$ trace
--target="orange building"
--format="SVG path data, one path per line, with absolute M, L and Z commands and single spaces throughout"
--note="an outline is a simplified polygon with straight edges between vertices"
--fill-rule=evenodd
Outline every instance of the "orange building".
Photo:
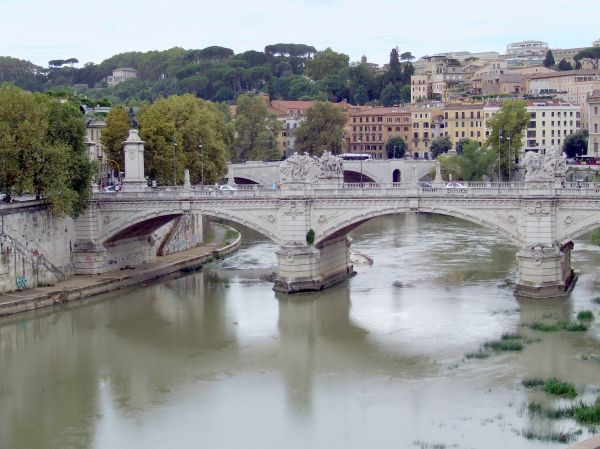
M 368 154 L 374 159 L 387 159 L 387 153 L 385 149 L 385 144 L 390 137 L 395 136 L 401 136 L 404 140 L 406 144 L 406 153 L 410 154 L 411 118 L 411 112 L 406 109 L 395 107 L 372 107 L 365 109 L 348 111 L 348 152 Z

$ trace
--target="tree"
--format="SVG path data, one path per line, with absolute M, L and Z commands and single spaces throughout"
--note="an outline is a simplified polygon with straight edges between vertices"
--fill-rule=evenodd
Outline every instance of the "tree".
M 468 138 L 460 138 L 456 143 L 455 148 L 457 153 L 459 154 L 462 152 L 463 148 L 464 145 L 469 143 L 474 142 L 477 144 L 478 143 L 473 140 Z
M 543 64 L 544 67 L 549 68 L 553 67 L 555 64 L 555 60 L 552 51 L 549 49 L 546 53 L 546 55 Z
M 68 214 L 75 216 L 85 207 L 94 166 L 88 161 L 84 143 L 85 123 L 77 104 L 69 102 L 62 104 L 43 94 L 32 94 L 10 85 L 2 85 L 0 89 L 0 188 L 9 197 L 26 191 L 34 193 L 38 199 L 43 199 L 49 206 L 52 212 L 58 215 Z
M 295 136 L 295 144 L 296 148 L 299 153 L 307 152 L 312 155 L 319 156 L 325 151 L 329 151 L 334 154 L 338 154 L 342 146 L 342 132 L 346 122 L 346 116 L 344 112 L 332 104 L 318 102 L 306 111 L 306 120 L 296 129 Z
M 401 136 L 393 136 L 388 139 L 385 145 L 386 152 L 387 152 L 388 159 L 399 158 L 403 158 L 405 154 L 405 142 Z
M 400 82 L 402 78 L 402 66 L 400 62 L 398 48 L 396 47 L 391 50 L 390 55 L 389 64 L 387 74 L 387 78 L 388 82 Z
M 388 83 L 381 92 L 380 96 L 380 100 L 383 102 L 384 106 L 392 106 L 396 104 L 400 104 L 402 99 L 401 96 L 401 89 L 399 85 L 395 83 Z
M 56 60 L 50 60 L 47 64 L 51 67 L 60 67 L 66 64 L 66 61 L 64 60 L 58 59 Z
M 345 54 L 335 52 L 330 48 L 328 48 L 323 51 L 316 53 L 313 58 L 308 60 L 306 63 L 306 67 L 305 74 L 314 80 L 317 81 L 327 77 L 349 66 L 349 56 Z
M 575 62 L 579 62 L 583 59 L 586 59 L 590 61 L 594 69 L 599 69 L 600 51 L 600 47 L 590 47 L 579 51 L 574 57 Z
M 479 148 L 477 142 L 466 139 L 464 140 L 462 146 L 461 154 L 445 155 L 440 156 L 441 169 L 445 176 L 452 174 L 454 179 L 460 179 L 466 181 L 482 181 L 489 173 L 494 165 L 496 156 L 492 149 L 484 148 Z
M 400 55 L 400 60 L 403 61 L 411 61 L 415 59 L 411 52 L 405 52 Z
M 559 63 L 557 67 L 559 71 L 564 71 L 573 70 L 573 68 L 570 62 L 567 61 L 563 58 Z
M 124 165 L 123 142 L 127 139 L 129 131 L 131 127 L 131 122 L 127 112 L 123 106 L 116 106 L 111 109 L 106 118 L 106 126 L 101 135 L 101 141 L 104 147 L 105 154 L 109 160 L 108 163 L 113 168 L 117 168 L 114 163 L 118 164 L 118 171 L 124 171 Z
M 575 133 L 568 136 L 564 139 L 563 146 L 563 151 L 569 159 L 574 157 L 583 155 L 587 153 L 588 140 L 589 134 L 587 130 L 580 130 Z
M 42 67 L 34 65 L 30 62 L 10 57 L 0 56 L 0 84 L 6 82 L 10 82 L 23 89 L 31 91 L 41 91 L 47 79 L 42 73 Z
M 487 141 L 487 145 L 492 148 L 497 157 L 496 164 L 500 163 L 501 178 L 513 170 L 515 157 L 519 152 L 523 146 L 523 135 L 528 123 L 530 119 L 530 115 L 526 109 L 526 102 L 523 100 L 508 100 L 503 103 L 501 110 L 493 115 L 487 124 L 491 129 L 490 134 Z M 498 164 L 494 170 L 494 174 L 498 172 Z M 511 155 L 509 158 L 509 151 Z
M 277 150 L 276 141 L 276 136 L 279 129 L 279 123 L 274 115 L 269 112 L 267 106 L 262 98 L 255 96 L 242 95 L 238 97 L 235 121 L 236 138 L 234 147 L 236 151 L 232 158 L 235 161 L 258 160 L 278 160 L 281 156 Z
M 184 169 L 189 169 L 192 183 L 212 184 L 222 178 L 227 170 L 227 158 L 229 151 L 226 143 L 231 140 L 230 129 L 225 122 L 225 118 L 217 104 L 198 99 L 189 94 L 181 96 L 172 96 L 160 99 L 151 105 L 144 105 L 137 114 L 140 131 L 140 135 L 145 142 L 145 173 L 152 179 L 156 179 L 159 184 L 172 184 L 174 175 L 176 184 L 182 184 L 184 176 Z
M 440 136 L 432 140 L 430 150 L 431 148 L 431 154 L 433 158 L 437 158 L 441 154 L 448 152 L 452 148 L 452 144 L 448 136 Z
M 353 96 L 354 100 L 354 103 L 358 105 L 362 105 L 366 103 L 369 99 L 368 93 L 364 85 L 358 85 L 355 91 Z

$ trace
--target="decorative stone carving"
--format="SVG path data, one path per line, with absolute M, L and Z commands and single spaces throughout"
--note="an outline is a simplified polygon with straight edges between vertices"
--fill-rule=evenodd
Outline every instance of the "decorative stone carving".
M 297 202 L 293 201 L 288 203 L 284 206 L 283 211 L 285 215 L 289 215 L 293 217 L 299 216 L 300 215 L 304 215 L 304 209 L 303 205 L 299 205 Z
M 279 170 L 280 174 L 280 179 L 282 183 L 296 182 L 315 183 L 320 173 L 320 165 L 317 159 L 312 157 L 307 153 L 300 155 L 295 153 L 280 164 Z
M 340 157 L 333 155 L 329 152 L 325 151 L 319 159 L 320 173 L 318 177 L 320 179 L 338 179 L 342 178 L 343 174 L 343 161 Z
M 516 217 L 513 215 L 509 215 L 508 218 L 508 222 L 511 223 L 511 224 L 516 222 Z
M 533 152 L 527 152 L 525 156 L 525 163 L 526 171 L 525 182 L 552 182 L 556 179 L 564 179 L 566 172 L 566 157 L 558 146 L 557 148 L 548 151 L 544 154 Z
M 275 217 L 271 214 L 270 213 L 267 217 L 267 220 L 272 223 L 275 222 Z
M 564 222 L 567 225 L 569 225 L 573 223 L 573 219 L 571 215 L 565 217 Z
M 538 201 L 532 206 L 528 206 L 527 210 L 529 215 L 548 215 L 550 212 L 550 208 L 546 205 L 539 201 Z
M 543 249 L 540 247 L 536 247 L 532 248 L 534 263 L 537 266 L 541 266 L 543 258 Z
M 337 179 L 341 179 L 343 175 L 343 160 L 327 151 L 319 158 L 312 157 L 307 152 L 302 155 L 295 153 L 290 157 L 280 164 L 279 168 L 281 181 L 285 183 L 294 182 L 314 183 L 320 180 Z

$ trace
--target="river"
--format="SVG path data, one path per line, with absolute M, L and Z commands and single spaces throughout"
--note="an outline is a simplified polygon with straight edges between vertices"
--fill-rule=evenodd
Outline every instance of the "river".
M 516 249 L 492 232 L 457 219 L 423 214 L 390 216 L 369 221 L 353 232 L 353 248 L 374 258 L 373 266 L 356 266 L 357 276 L 324 292 L 291 296 L 275 293 L 259 275 L 275 270 L 274 244 L 246 231 L 242 250 L 193 274 L 60 306 L 0 319 L 0 449 L 122 449 L 205 448 L 209 449 L 454 448 L 564 448 L 566 444 L 539 439 L 556 432 L 572 432 L 579 441 L 589 436 L 588 429 L 570 420 L 551 420 L 528 415 L 527 404 L 536 399 L 555 406 L 565 402 L 522 387 L 522 378 L 556 376 L 574 383 L 587 401 L 595 397 L 600 386 L 600 306 L 592 301 L 600 292 L 600 248 L 586 239 L 574 243 L 573 264 L 581 276 L 571 296 L 565 300 L 517 300 L 513 295 Z M 569 319 L 581 310 L 592 310 L 598 318 L 587 332 L 536 332 L 524 325 L 540 319 Z M 494 353 L 484 359 L 465 357 L 487 341 L 497 339 L 504 333 L 520 333 L 526 342 L 522 352 Z

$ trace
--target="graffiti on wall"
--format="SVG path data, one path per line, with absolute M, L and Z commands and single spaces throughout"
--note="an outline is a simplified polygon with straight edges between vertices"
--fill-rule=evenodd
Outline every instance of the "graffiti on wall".
M 25 289 L 27 286 L 27 280 L 25 276 L 18 276 L 16 279 L 16 288 L 20 290 Z

